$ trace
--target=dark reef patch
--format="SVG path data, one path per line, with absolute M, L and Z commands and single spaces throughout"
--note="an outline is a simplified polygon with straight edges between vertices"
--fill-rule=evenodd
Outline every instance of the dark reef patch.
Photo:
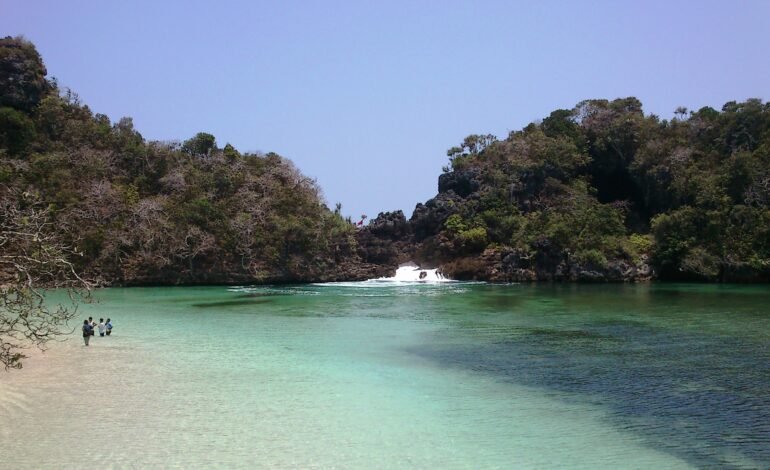
M 611 410 L 610 420 L 617 428 L 642 435 L 650 447 L 673 453 L 699 467 L 731 468 L 737 466 L 733 458 L 737 455 L 763 467 L 770 466 L 770 365 L 770 348 L 768 344 L 754 344 L 729 337 L 708 336 L 656 328 L 630 322 L 597 322 L 580 329 L 557 330 L 546 328 L 515 329 L 497 340 L 487 337 L 476 344 L 436 342 L 436 346 L 412 349 L 412 353 L 447 367 L 462 368 L 498 377 L 502 381 L 562 392 L 566 396 Z

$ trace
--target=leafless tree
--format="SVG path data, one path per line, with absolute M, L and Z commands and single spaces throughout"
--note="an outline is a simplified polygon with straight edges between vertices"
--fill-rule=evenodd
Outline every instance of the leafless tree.
M 179 258 L 187 260 L 191 275 L 194 268 L 194 259 L 199 256 L 210 251 L 215 248 L 216 240 L 214 236 L 196 226 L 190 226 L 187 231 L 184 238 L 184 244 L 180 247 L 179 254 Z
M 52 222 L 51 209 L 40 204 L 35 195 L 0 187 L 0 363 L 7 369 L 20 369 L 25 356 L 23 350 L 35 347 L 44 350 L 49 341 L 60 339 L 73 331 L 67 324 L 75 316 L 79 302 L 90 300 L 90 283 L 78 276 L 70 259 L 80 254 L 63 242 Z M 56 302 L 47 297 L 45 289 L 54 288 L 66 291 L 66 301 Z

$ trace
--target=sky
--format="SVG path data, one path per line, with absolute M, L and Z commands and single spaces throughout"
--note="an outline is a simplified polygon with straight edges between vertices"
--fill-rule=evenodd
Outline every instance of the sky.
M 85 104 L 116 121 L 125 115 L 133 118 L 135 126 L 147 140 L 185 140 L 202 131 L 215 135 L 220 146 L 230 143 L 243 152 L 275 152 L 290 159 L 305 174 L 316 179 L 330 208 L 339 201 L 344 215 L 376 217 L 379 212 L 401 209 L 409 218 L 416 203 L 435 197 L 447 150 L 471 134 L 493 134 L 502 138 L 559 108 L 570 108 L 585 99 L 637 96 L 647 112 L 669 119 L 679 105 L 695 110 L 707 105 L 719 109 L 727 101 L 770 97 L 770 1 L 481 1 L 363 1 L 115 0 L 0 0 L 0 36 L 22 35 L 36 44 L 50 75 L 77 93 Z

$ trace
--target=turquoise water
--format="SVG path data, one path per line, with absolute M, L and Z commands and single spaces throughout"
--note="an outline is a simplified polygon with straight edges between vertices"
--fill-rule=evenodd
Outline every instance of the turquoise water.
M 100 303 L 84 306 L 80 316 L 111 317 L 115 326 L 113 337 L 95 337 L 87 349 L 76 335 L 27 360 L 24 370 L 0 375 L 0 468 L 150 467 L 377 468 L 682 468 L 694 467 L 767 468 L 770 462 L 770 288 L 762 286 L 626 285 L 581 286 L 452 284 L 434 285 L 339 284 L 244 288 L 213 287 L 108 289 L 96 292 Z

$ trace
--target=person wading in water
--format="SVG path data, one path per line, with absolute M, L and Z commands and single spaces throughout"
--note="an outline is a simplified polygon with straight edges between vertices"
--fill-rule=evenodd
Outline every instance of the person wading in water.
M 85 346 L 89 346 L 90 337 L 92 336 L 93 332 L 93 328 L 89 322 L 88 320 L 84 320 L 83 326 L 82 327 L 83 337 L 85 345 Z

